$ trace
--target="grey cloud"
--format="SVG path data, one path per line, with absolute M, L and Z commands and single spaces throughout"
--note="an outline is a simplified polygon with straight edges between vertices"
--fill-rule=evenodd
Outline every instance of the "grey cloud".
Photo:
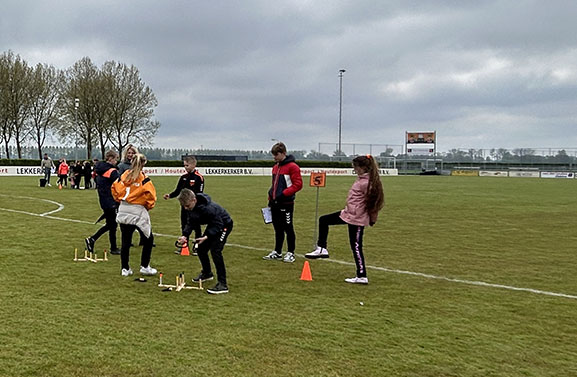
M 572 134 L 577 96 L 577 28 L 573 19 L 577 6 L 573 1 L 412 1 L 262 1 L 146 1 L 28 2 L 25 10 L 20 1 L 4 1 L 0 22 L 0 49 L 17 52 L 32 63 L 43 62 L 66 68 L 85 55 L 98 65 L 110 59 L 137 66 L 147 84 L 153 88 L 160 103 L 155 114 L 162 125 L 155 145 L 184 147 L 268 149 L 273 138 L 286 140 L 293 149 L 317 149 L 318 143 L 337 142 L 339 69 L 347 69 L 343 79 L 343 142 L 401 144 L 406 130 L 438 130 L 441 148 L 468 148 L 529 147 L 541 143 L 557 144 L 560 133 L 565 144 L 577 145 L 577 137 Z

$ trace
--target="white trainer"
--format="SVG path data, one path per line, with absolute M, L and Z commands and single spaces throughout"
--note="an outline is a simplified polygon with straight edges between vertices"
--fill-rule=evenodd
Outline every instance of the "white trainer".
M 140 269 L 140 273 L 143 275 L 152 276 L 157 274 L 157 269 L 150 267 L 151 266 L 143 267 L 141 265 Z
M 283 257 L 283 262 L 287 263 L 291 263 L 295 262 L 295 258 L 294 253 L 290 252 L 287 252 L 285 255 L 284 259 Z
M 268 254 L 266 256 L 262 257 L 264 260 L 282 260 L 282 254 L 277 252 L 273 250 Z
M 122 269 L 121 274 L 121 275 L 125 277 L 133 275 L 133 271 L 129 268 L 130 269 Z
M 329 258 L 329 254 L 327 249 L 317 246 L 317 248 L 313 251 L 309 253 L 305 254 L 305 257 L 311 259 L 325 258 Z
M 347 278 L 346 277 L 345 282 L 355 284 L 368 284 L 368 278 L 366 277 L 356 277 L 352 278 Z

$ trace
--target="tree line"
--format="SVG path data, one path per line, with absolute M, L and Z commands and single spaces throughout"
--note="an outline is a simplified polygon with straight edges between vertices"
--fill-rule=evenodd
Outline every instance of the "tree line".
M 153 91 L 144 83 L 136 67 L 113 61 L 107 61 L 99 69 L 88 56 L 81 59 L 68 69 L 60 70 L 50 65 L 40 63 L 32 67 L 18 55 L 9 50 L 0 55 L 0 129 L 3 148 L 7 159 L 11 159 L 14 148 L 18 159 L 23 158 L 23 149 L 29 142 L 33 143 L 40 159 L 47 138 L 51 135 L 57 138 L 60 143 L 71 143 L 77 148 L 83 145 L 87 160 L 91 158 L 93 148 L 99 148 L 103 156 L 109 145 L 120 152 L 131 142 L 144 146 L 150 145 L 160 126 L 159 122 L 154 119 L 154 110 L 158 103 Z

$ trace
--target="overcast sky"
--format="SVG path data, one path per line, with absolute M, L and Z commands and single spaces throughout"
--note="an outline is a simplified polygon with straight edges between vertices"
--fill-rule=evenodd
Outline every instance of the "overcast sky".
M 339 122 L 339 69 L 343 69 L 342 143 L 403 145 L 406 131 L 437 131 L 438 149 L 444 151 L 454 148 L 577 148 L 577 1 L 535 0 L 434 0 L 354 0 L 350 1 L 202 0 L 131 0 L 95 1 L 3 0 L 0 15 L 0 52 L 11 50 L 31 64 L 46 63 L 65 70 L 86 55 L 99 67 L 108 59 L 136 66 L 157 97 L 156 118 L 161 124 L 154 147 L 269 149 L 275 138 L 284 141 L 291 150 L 317 150 L 320 143 L 338 143 Z M 330 153 L 336 148 L 322 145 L 323 152 Z M 359 144 L 356 152 L 366 153 Z

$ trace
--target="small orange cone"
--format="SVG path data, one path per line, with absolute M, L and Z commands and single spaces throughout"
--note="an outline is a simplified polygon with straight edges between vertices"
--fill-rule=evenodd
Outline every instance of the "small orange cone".
M 182 248 L 181 253 L 180 255 L 187 256 L 191 255 L 190 254 L 188 246 L 188 244 L 187 244 Z
M 309 263 L 308 261 L 304 261 L 306 262 L 304 263 L 301 275 L 300 280 L 307 281 L 313 281 Z
M 58 188 L 61 190 L 62 188 L 62 184 L 59 184 Z

